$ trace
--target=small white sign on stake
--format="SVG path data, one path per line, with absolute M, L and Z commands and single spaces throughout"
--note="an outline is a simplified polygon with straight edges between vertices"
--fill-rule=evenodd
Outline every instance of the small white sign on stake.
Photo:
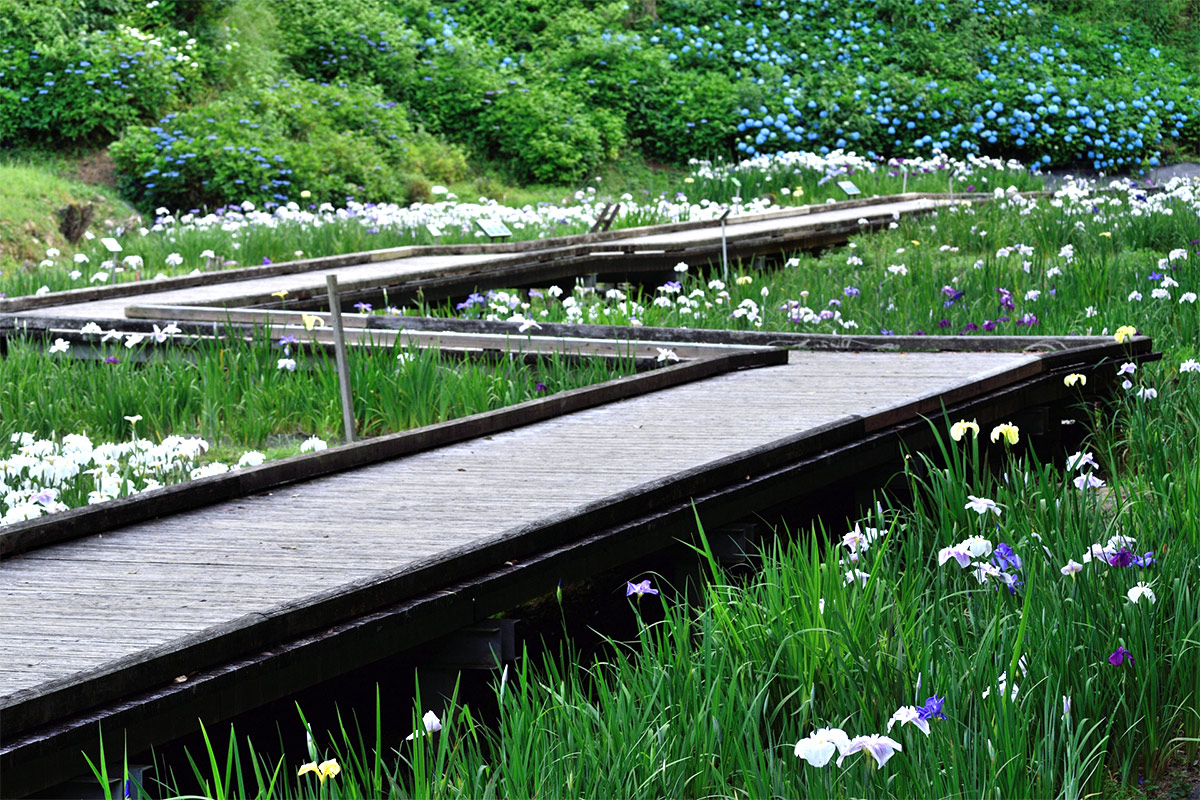
M 492 239 L 509 237 L 513 234 L 501 221 L 489 219 L 480 219 L 475 222 L 485 234 Z
M 443 236 L 443 232 L 439 225 L 430 223 L 425 225 L 426 230 L 435 238 Z
M 837 182 L 837 184 L 847 196 L 855 196 L 861 194 L 861 190 L 851 181 L 845 180 Z
M 118 241 L 114 238 L 108 237 L 99 239 L 103 246 L 111 253 L 117 253 L 122 251 L 122 247 Z

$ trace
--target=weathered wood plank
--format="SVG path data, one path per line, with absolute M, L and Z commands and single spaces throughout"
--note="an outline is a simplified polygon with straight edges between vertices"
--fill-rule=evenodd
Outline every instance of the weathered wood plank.
M 438 619 L 443 627 L 457 594 L 433 596 L 433 606 L 423 600 L 351 622 L 308 638 L 194 676 L 185 686 L 168 684 L 144 695 L 144 699 L 102 712 L 105 716 L 83 715 L 57 729 L 52 740 L 25 739 L 0 749 L 4 765 L 41 763 L 51 757 L 37 742 L 62 742 L 54 745 L 76 754 L 81 746 L 94 747 L 95 722 L 103 717 L 106 732 L 124 730 L 143 746 L 172 737 L 180 719 L 193 720 L 200 709 L 190 698 L 221 696 L 219 686 L 237 684 L 240 704 L 249 696 L 270 700 L 291 688 L 319 679 L 308 666 L 298 674 L 299 652 L 311 653 L 302 662 L 307 665 L 337 663 L 348 669 L 390 651 L 386 647 L 411 646 L 423 640 L 429 629 L 428 619 Z M 484 616 L 507 607 L 559 577 L 578 578 L 687 534 L 692 522 L 691 501 L 653 508 L 657 522 L 645 517 L 619 529 L 608 530 L 474 580 L 479 582 L 454 588 L 469 594 L 475 614 Z M 930 431 L 926 422 L 918 420 L 865 439 L 855 439 L 843 448 L 827 449 L 814 458 L 695 499 L 706 522 L 795 496 L 796 487 L 817 488 L 898 453 L 897 442 L 902 438 L 916 448 L 929 446 Z M 1027 403 L 1041 403 L 1062 395 L 1061 375 L 1045 375 L 950 409 L 952 414 L 970 417 L 1005 416 Z M 283 674 L 269 665 L 291 663 L 294 668 Z M 450 623 L 451 628 L 481 617 L 469 616 Z M 222 719 L 207 711 L 202 713 L 209 723 Z

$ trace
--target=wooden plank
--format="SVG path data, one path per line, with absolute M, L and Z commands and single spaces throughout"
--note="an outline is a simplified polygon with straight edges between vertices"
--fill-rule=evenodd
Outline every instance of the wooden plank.
M 285 262 L 162 279 L 85 288 L 36 296 L 0 298 L 0 314 L 97 300 L 133 296 L 145 293 L 230 283 L 265 277 L 280 277 L 301 272 L 413 257 L 519 253 L 539 250 L 554 251 L 597 242 L 640 237 L 650 233 L 673 233 L 710 227 L 716 222 L 706 220 L 617 230 L 608 232 L 495 244 L 409 246 Z M 787 219 L 849 208 L 863 208 L 923 200 L 948 201 L 945 195 L 908 193 L 904 195 L 868 198 L 840 203 L 798 207 L 733 218 L 731 224 Z M 991 195 L 980 195 L 977 200 L 987 200 Z
M 881 402 L 885 405 L 890 402 L 894 405 L 897 399 L 903 399 L 903 394 L 922 384 L 911 380 L 911 375 L 907 374 L 911 369 L 905 368 L 897 370 L 894 365 L 899 363 L 908 364 L 920 364 L 922 360 L 927 361 L 936 358 L 952 362 L 957 367 L 960 361 L 964 364 L 971 363 L 996 365 L 1002 363 L 1023 368 L 1029 363 L 1028 357 L 1014 356 L 956 354 L 945 356 L 907 356 L 896 354 L 863 355 L 857 356 L 849 354 L 833 353 L 817 354 L 800 354 L 800 359 L 807 358 L 814 363 L 821 362 L 827 367 L 838 363 L 859 364 L 863 359 L 876 361 L 876 369 L 869 371 L 875 373 L 876 382 L 883 375 L 889 372 L 896 377 L 896 382 L 900 396 L 892 395 L 888 398 L 884 398 Z M 787 368 L 780 367 L 768 372 L 758 373 L 748 373 L 737 377 L 736 380 L 743 383 L 748 380 L 752 384 L 761 384 L 766 385 L 767 378 L 776 375 L 787 376 L 788 380 L 776 388 L 782 388 L 785 393 L 793 386 L 798 383 L 802 384 L 811 380 L 803 370 L 791 367 Z M 704 470 L 727 462 L 731 458 L 737 458 L 753 449 L 737 451 L 737 448 L 753 445 L 752 426 L 743 425 L 730 431 L 730 433 L 751 437 L 741 439 L 739 445 L 738 440 L 732 440 L 727 446 L 735 451 L 734 455 L 706 463 L 696 469 Z M 683 473 L 677 472 L 645 485 L 647 492 L 662 490 L 666 492 L 668 484 L 671 488 L 670 491 L 680 491 L 681 489 L 677 484 L 681 481 L 686 482 L 690 473 L 686 469 Z M 699 397 L 711 394 L 711 389 L 735 379 L 731 375 L 723 378 L 717 379 L 717 383 L 707 384 L 700 384 L 682 387 L 678 390 Z M 476 555 L 480 550 L 499 545 L 491 538 L 485 538 L 474 547 L 461 547 L 457 548 L 459 552 L 468 552 Z M 398 565 L 388 574 L 399 581 L 401 575 L 407 575 L 407 571 L 413 567 L 414 561 Z M 372 582 L 380 576 L 376 575 L 367 577 L 350 583 L 351 586 L 362 586 L 365 592 L 368 585 L 376 585 Z M 652 395 L 637 401 L 658 404 L 669 407 L 662 395 Z M 528 429 L 522 429 L 505 434 L 503 438 L 520 440 L 527 437 Z M 336 476 L 327 480 L 334 482 L 345 479 L 353 481 L 364 479 L 364 474 L 350 476 Z M 777 405 L 764 401 L 760 407 L 764 413 L 777 413 Z M 285 603 L 285 608 L 291 608 L 297 612 L 309 602 L 311 597 L 301 602 L 298 607 L 294 602 Z M 571 447 L 571 442 L 563 440 L 556 443 L 564 448 L 563 452 L 568 455 L 572 452 Z M 595 410 L 595 414 L 602 417 L 606 414 L 610 416 L 612 407 L 603 407 Z M 338 594 L 338 599 L 327 598 L 317 604 L 322 606 L 326 602 L 348 602 Z M 253 624 L 262 619 L 261 610 L 244 618 L 256 620 Z M 562 511 L 558 512 L 559 517 L 564 514 L 569 515 L 574 513 L 579 509 L 569 507 Z M 443 452 L 431 452 L 425 459 L 436 459 L 445 455 Z M 594 508 L 598 514 L 601 509 L 595 502 L 578 507 L 587 508 Z M 885 362 L 890 362 L 894 367 L 890 370 L 880 370 L 879 366 Z M 724 477 L 730 477 L 735 475 L 743 468 L 740 464 L 736 469 Z M 212 536 L 215 532 L 207 526 L 204 530 L 204 535 Z M 340 587 L 335 585 L 329 591 L 337 593 Z M 202 637 L 210 633 L 212 629 L 197 634 Z M 159 667 L 171 663 L 168 659 L 160 663 Z M 756 396 L 756 392 L 750 392 L 747 396 L 752 398 Z M 703 407 L 704 403 L 694 403 L 697 407 Z M 237 631 L 232 631 L 231 635 L 236 639 Z M 414 563 L 419 565 L 426 562 L 418 560 Z M 111 679 L 112 676 L 105 673 L 105 679 Z M 826 369 L 824 373 L 831 373 L 835 370 Z M 190 641 L 195 637 L 188 637 L 183 641 Z M 977 368 L 976 373 L 986 375 L 987 371 L 980 373 Z M 527 525 L 516 530 L 528 529 Z M 594 426 L 584 430 L 595 430 Z M 362 584 L 361 580 L 366 580 L 368 584 Z M 568 535 L 565 531 L 558 535 Z M 470 479 L 465 477 L 461 480 L 466 481 Z M 739 412 L 744 410 L 739 406 Z M 332 494 L 337 495 L 336 489 Z M 467 445 L 468 449 L 474 445 Z M 243 499 L 243 503 L 250 502 Z M 236 531 L 235 526 L 231 531 Z M 861 423 L 865 426 L 865 420 Z M 455 463 L 451 459 L 450 464 Z M 610 513 L 607 509 L 604 513 Z M 668 425 L 665 429 L 670 430 Z M 465 482 L 463 486 L 469 485 Z M 164 643 L 164 647 L 169 646 Z

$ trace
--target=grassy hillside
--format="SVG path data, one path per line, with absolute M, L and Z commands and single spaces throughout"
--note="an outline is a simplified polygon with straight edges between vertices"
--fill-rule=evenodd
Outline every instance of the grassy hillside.
M 640 0 L 634 3 L 463 0 L 451 6 L 419 0 L 108 0 L 101 2 L 0 0 L 0 146 L 111 146 L 123 194 L 144 209 L 208 207 L 245 200 L 261 203 L 427 199 L 433 185 L 454 183 L 484 170 L 506 182 L 571 184 L 612 163 L 684 164 L 689 158 L 843 148 L 871 156 L 986 153 L 1043 165 L 1084 164 L 1100 169 L 1135 169 L 1199 149 L 1200 0 L 1095 0 L 826 0 L 820 4 L 793 0 Z
M 72 249 L 59 229 L 60 222 L 56 210 L 72 204 L 92 207 L 95 221 L 102 230 L 120 225 L 129 226 L 140 219 L 136 211 L 119 197 L 113 188 L 96 183 L 97 177 L 94 171 L 79 169 L 89 162 L 77 161 L 72 163 L 22 160 L 0 163 L 0 214 L 0 264 L 30 264 L 44 259 L 47 248 Z

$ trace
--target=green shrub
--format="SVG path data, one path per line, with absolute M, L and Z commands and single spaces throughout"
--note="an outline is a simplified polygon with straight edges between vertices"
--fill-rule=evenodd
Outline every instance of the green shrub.
M 553 94 L 545 89 L 521 88 L 499 94 L 484 116 L 484 125 L 490 123 L 490 135 L 495 144 L 494 155 L 506 161 L 518 177 L 527 177 L 540 182 L 577 181 L 604 157 L 605 122 L 603 110 L 592 112 L 571 98 Z
M 97 136 L 112 137 L 130 123 L 164 113 L 187 97 L 192 83 L 198 83 L 200 67 L 196 57 L 196 40 L 183 31 L 154 35 L 122 24 L 111 30 L 88 31 L 76 37 L 61 38 L 56 24 L 36 30 L 12 31 L 0 53 L 0 118 L 0 142 L 28 140 L 75 141 Z M 54 37 L 42 42 L 37 38 L 42 35 Z
M 269 5 L 276 10 L 282 54 L 293 69 L 301 76 L 329 82 L 338 80 L 376 83 L 389 89 L 396 88 L 399 73 L 411 68 L 416 52 L 415 33 L 402 22 L 399 14 L 373 0 L 270 0 Z
M 266 89 L 248 92 L 163 118 L 157 126 L 134 126 L 110 149 L 122 176 L 124 192 L 144 207 L 192 208 L 237 202 L 276 203 L 305 199 L 341 202 L 350 196 L 362 201 L 404 198 L 424 178 L 450 182 L 463 176 L 466 162 L 460 150 L 439 142 L 410 124 L 402 106 L 383 100 L 373 87 L 330 86 L 308 81 L 282 81 Z

